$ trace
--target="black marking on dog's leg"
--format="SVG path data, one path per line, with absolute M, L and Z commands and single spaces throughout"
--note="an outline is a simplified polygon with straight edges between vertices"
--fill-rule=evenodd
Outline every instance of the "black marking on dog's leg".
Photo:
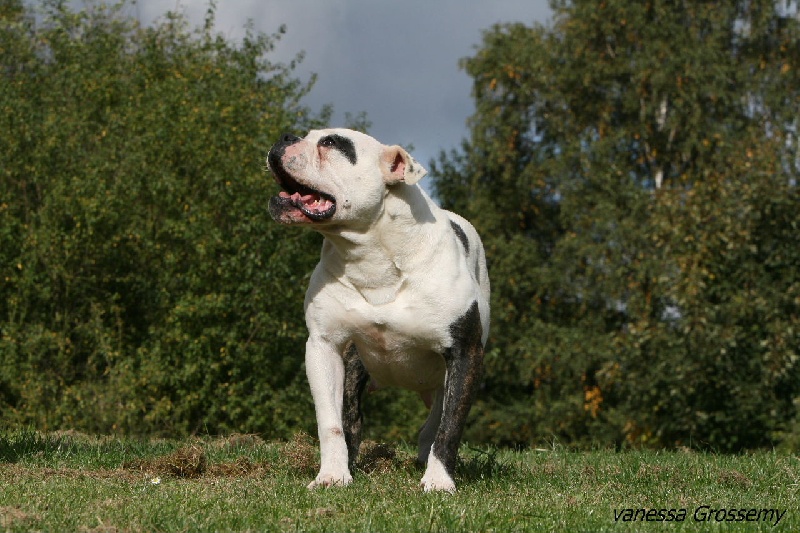
M 341 153 L 349 161 L 351 165 L 356 165 L 357 161 L 357 154 L 353 141 L 346 137 L 336 134 L 332 134 L 324 137 L 319 140 L 318 145 L 335 149 Z
M 451 220 L 450 223 L 452 228 L 461 242 L 467 255 L 469 252 L 469 244 L 467 236 L 463 229 L 460 225 L 455 222 Z
M 354 344 L 350 343 L 345 349 L 344 356 L 345 369 L 342 419 L 345 439 L 348 451 L 348 466 L 352 470 L 356 460 L 360 446 L 362 422 L 361 401 L 365 387 L 370 377 L 361 361 Z
M 477 301 L 473 303 L 468 311 L 450 326 L 450 331 L 453 342 L 452 346 L 445 350 L 444 357 L 446 365 L 443 412 L 433 447 L 434 454 L 444 466 L 451 477 L 454 475 L 459 445 L 470 408 L 480 380 L 483 360 L 482 329 Z

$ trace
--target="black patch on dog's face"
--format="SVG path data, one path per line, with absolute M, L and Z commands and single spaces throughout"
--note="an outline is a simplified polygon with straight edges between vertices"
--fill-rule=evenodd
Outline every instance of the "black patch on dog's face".
M 451 220 L 450 223 L 452 228 L 461 242 L 464 248 L 465 253 L 468 254 L 469 252 L 469 244 L 467 236 L 463 229 L 460 225 L 455 222 Z
M 357 162 L 357 156 L 355 146 L 352 140 L 337 134 L 331 134 L 319 139 L 318 146 L 336 149 L 338 151 L 354 166 Z

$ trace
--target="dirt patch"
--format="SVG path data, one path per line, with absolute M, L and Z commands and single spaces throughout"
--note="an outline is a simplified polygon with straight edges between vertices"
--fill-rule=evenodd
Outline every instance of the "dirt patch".
M 241 457 L 231 462 L 217 463 L 208 465 L 205 475 L 210 476 L 225 477 L 248 478 L 257 478 L 264 477 L 272 471 L 272 466 L 266 462 L 254 462 L 245 457 Z
M 562 465 L 555 463 L 551 461 L 546 462 L 538 465 L 534 465 L 530 468 L 532 472 L 537 475 L 541 474 L 547 477 L 561 477 L 564 473 L 564 469 Z
M 333 517 L 336 513 L 335 509 L 331 507 L 320 507 L 312 510 L 307 511 L 306 517 L 310 519 L 317 519 Z
M 207 471 L 207 459 L 204 451 L 200 446 L 191 445 L 179 449 L 169 455 L 150 459 L 137 460 L 125 463 L 123 467 L 130 470 L 137 470 L 149 475 L 160 475 L 192 479 L 200 477 Z
M 107 469 L 103 468 L 93 469 L 57 468 L 24 466 L 22 465 L 4 465 L 4 476 L 12 476 L 34 480 L 44 480 L 52 478 L 63 478 L 73 480 L 87 479 L 100 480 L 119 480 L 129 482 L 133 482 L 137 481 L 141 478 L 130 471 L 122 469 Z
M 719 483 L 729 486 L 729 487 L 747 489 L 752 485 L 752 481 L 744 474 L 736 470 L 724 470 L 719 473 L 718 478 Z
M 2 506 L 0 509 L 0 526 L 4 529 L 9 529 L 23 525 L 29 522 L 41 520 L 39 515 L 28 513 L 18 507 Z
M 356 465 L 358 469 L 366 473 L 386 473 L 396 468 L 398 462 L 396 449 L 389 445 L 370 441 L 366 441 L 361 444 L 358 459 Z
M 113 525 L 101 524 L 94 527 L 82 526 L 78 528 L 78 533 L 123 533 L 129 530 L 121 529 Z
M 168 455 L 163 457 L 133 461 L 125 464 L 124 468 L 144 473 L 148 476 L 158 476 L 191 479 L 210 476 L 219 477 L 262 477 L 274 472 L 276 468 L 289 470 L 301 476 L 314 475 L 319 466 L 318 444 L 316 440 L 304 432 L 298 432 L 287 442 L 280 444 L 280 452 L 275 464 L 265 461 L 254 461 L 247 457 L 239 457 L 232 461 L 219 463 L 210 463 L 203 447 L 198 443 L 183 447 Z M 228 437 L 217 439 L 207 444 L 206 448 L 221 449 L 234 452 L 252 450 L 271 445 L 255 434 L 233 434 Z
M 314 475 L 319 466 L 318 451 L 318 446 L 314 439 L 304 432 L 298 432 L 293 435 L 292 439 L 283 445 L 282 459 L 286 461 L 286 466 L 299 474 L 306 475 Z
M 258 448 L 266 445 L 266 442 L 259 436 L 255 434 L 245 434 L 235 433 L 226 437 L 217 439 L 213 441 L 212 445 L 219 448 L 237 450 L 248 450 Z

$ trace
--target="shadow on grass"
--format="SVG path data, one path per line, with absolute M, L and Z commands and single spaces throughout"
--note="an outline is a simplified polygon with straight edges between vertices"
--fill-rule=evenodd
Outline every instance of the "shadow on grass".
M 42 435 L 32 431 L 21 431 L 10 434 L 0 435 L 0 462 L 11 463 L 15 463 L 27 457 L 34 456 L 38 454 L 49 454 L 62 449 L 66 445 L 61 438 Z
M 460 451 L 456 467 L 456 484 L 488 480 L 503 480 L 517 475 L 517 469 L 515 465 L 498 457 L 499 450 L 495 449 L 482 450 L 475 448 Z M 424 472 L 426 465 L 418 463 L 415 455 L 397 449 L 391 445 L 366 440 L 361 446 L 356 466 L 357 470 L 365 474 L 403 471 L 412 472 L 416 475 Z
M 469 452 L 468 454 L 461 453 L 456 467 L 456 476 L 463 483 L 468 483 L 490 479 L 497 480 L 506 479 L 515 476 L 517 471 L 514 465 L 498 458 L 498 449 L 490 449 L 484 450 L 473 448 L 468 448 Z

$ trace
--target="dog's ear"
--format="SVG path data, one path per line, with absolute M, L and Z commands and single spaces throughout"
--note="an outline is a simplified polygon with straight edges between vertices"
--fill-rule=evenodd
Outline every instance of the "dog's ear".
M 427 170 L 408 154 L 406 150 L 396 145 L 385 148 L 382 158 L 382 169 L 384 176 L 384 181 L 389 185 L 393 185 L 401 182 L 412 185 L 416 183 L 427 174 Z

